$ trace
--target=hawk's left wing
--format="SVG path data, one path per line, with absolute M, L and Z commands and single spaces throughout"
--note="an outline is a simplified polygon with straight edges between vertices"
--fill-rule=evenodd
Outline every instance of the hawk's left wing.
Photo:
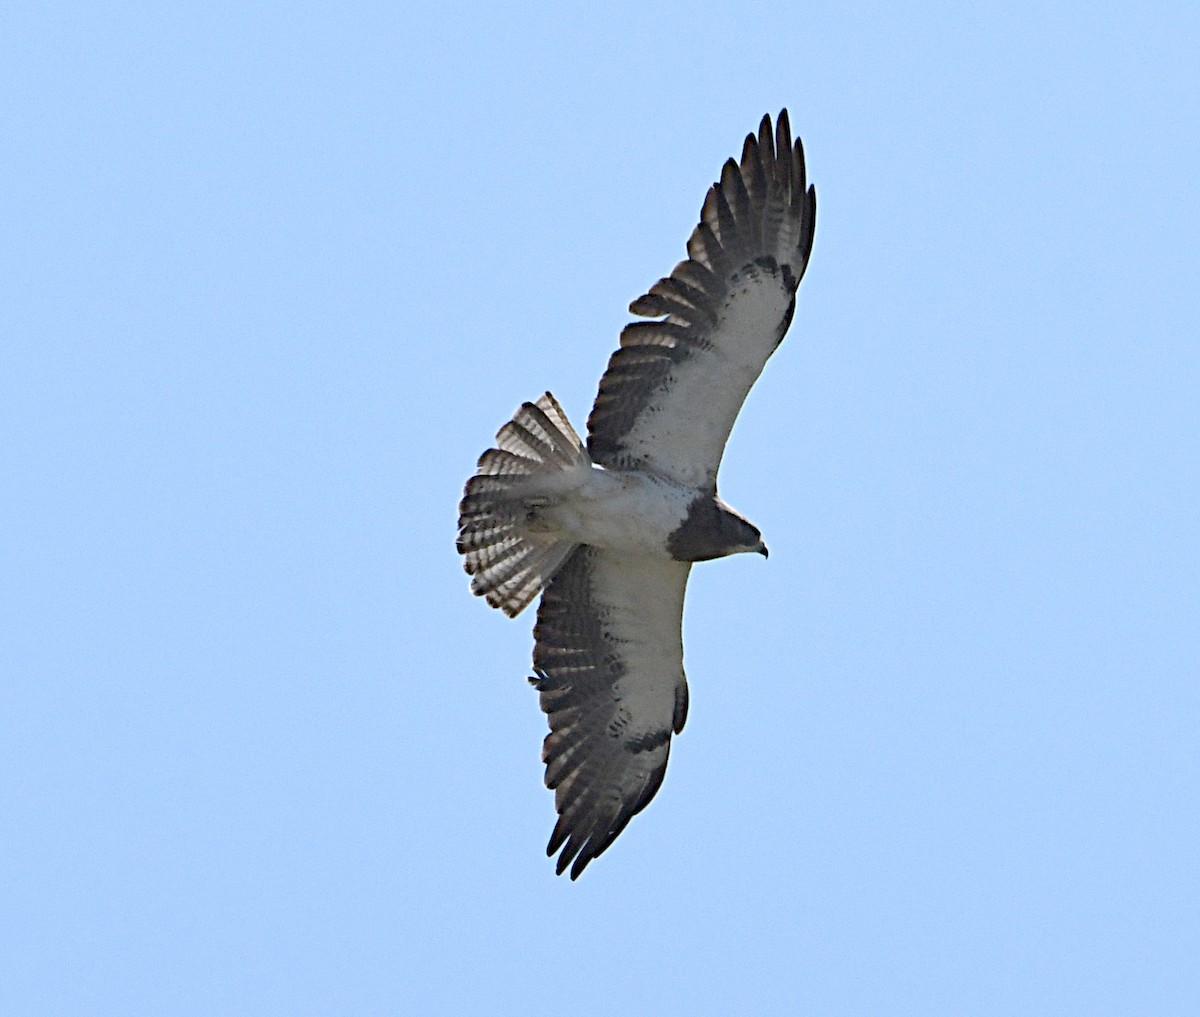
M 683 669 L 681 633 L 683 598 L 691 563 L 628 556 L 584 545 L 576 550 L 542 595 L 535 632 L 534 683 L 552 728 L 543 745 L 546 785 L 554 790 L 559 819 L 548 844 L 548 855 L 562 849 L 556 866 L 560 875 L 570 864 L 572 879 L 611 844 L 632 817 L 649 803 L 663 781 L 672 733 L 682 730 L 687 710 L 687 687 Z
M 773 132 L 770 117 L 763 117 L 758 134 L 747 136 L 740 161 L 728 160 L 704 202 L 701 219 L 687 244 L 689 257 L 629 307 L 632 313 L 659 320 L 634 322 L 624 329 L 604 375 L 588 423 L 588 450 L 596 462 L 608 467 L 630 469 L 648 467 L 679 482 L 697 487 L 713 487 L 728 436 L 749 390 L 791 323 L 797 287 L 806 269 L 815 231 L 816 191 L 807 183 L 802 145 L 792 141 L 786 109 L 780 113 Z

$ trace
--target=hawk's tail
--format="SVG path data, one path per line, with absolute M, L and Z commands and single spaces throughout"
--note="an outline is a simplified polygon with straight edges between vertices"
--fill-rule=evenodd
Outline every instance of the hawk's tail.
M 536 509 L 547 503 L 537 479 L 592 466 L 590 456 L 556 400 L 548 391 L 534 403 L 525 403 L 497 435 L 497 447 L 487 450 L 480 459 L 477 472 L 467 483 L 460 508 L 457 548 L 464 556 L 464 568 L 472 576 L 471 590 L 511 617 L 523 610 L 544 588 L 577 545 L 537 526 Z

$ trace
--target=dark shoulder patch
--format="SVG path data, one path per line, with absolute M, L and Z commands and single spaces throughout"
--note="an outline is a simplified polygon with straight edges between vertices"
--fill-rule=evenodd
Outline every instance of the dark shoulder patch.
M 706 492 L 697 496 L 688 507 L 688 512 L 681 524 L 668 538 L 667 547 L 672 557 L 679 561 L 701 561 L 719 557 L 724 553 L 719 509 L 713 495 Z

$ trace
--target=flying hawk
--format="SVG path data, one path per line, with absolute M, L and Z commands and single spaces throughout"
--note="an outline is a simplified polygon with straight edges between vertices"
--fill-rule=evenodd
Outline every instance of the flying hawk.
M 802 144 L 792 141 L 786 109 L 773 129 L 769 115 L 745 141 L 740 160 L 729 159 L 704 200 L 700 222 L 687 243 L 688 257 L 629 306 L 631 313 L 650 320 L 627 324 L 603 376 L 589 420 L 586 448 L 551 393 L 523 405 L 497 435 L 497 446 L 484 452 L 461 500 L 457 543 L 474 593 L 514 617 L 539 594 L 532 681 L 550 724 L 541 754 L 559 817 L 546 850 L 574 880 L 652 799 L 664 778 L 672 733 L 682 731 L 688 707 L 681 632 L 685 587 L 693 563 L 742 552 L 768 553 L 759 530 L 717 496 L 717 473 L 728 436 L 749 390 L 789 327 L 815 235 L 815 189 L 807 185 Z

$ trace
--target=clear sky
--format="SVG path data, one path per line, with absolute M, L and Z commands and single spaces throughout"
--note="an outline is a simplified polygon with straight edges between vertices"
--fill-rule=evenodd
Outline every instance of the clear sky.
M 4 14 L 0 45 L 0 949 L 0 1011 L 7 1015 L 443 1014 L 1194 1015 L 1200 1002 L 1200 256 L 1200 18 L 1195 4 L 945 4 L 811 4 L 18 4 Z M 517 404 L 551 388 L 580 427 L 631 301 L 678 261 L 708 185 L 763 113 L 788 106 L 820 195 L 816 245 L 791 332 L 747 402 L 722 468 L 722 494 L 761 527 L 773 553 L 698 566 L 684 617 L 692 711 L 659 796 L 577 883 L 555 878 L 543 851 L 554 817 L 538 756 L 545 723 L 528 683 L 532 612 L 512 622 L 471 596 L 453 545 L 456 501 L 477 457 Z

